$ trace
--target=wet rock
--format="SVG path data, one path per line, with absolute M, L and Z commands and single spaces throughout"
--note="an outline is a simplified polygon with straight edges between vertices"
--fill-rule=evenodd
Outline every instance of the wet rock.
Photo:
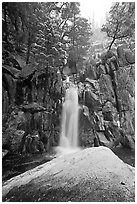
M 134 168 L 126 164 L 121 160 L 109 149 L 105 147 L 93 147 L 71 153 L 70 154 L 62 155 L 45 164 L 43 164 L 37 167 L 11 179 L 3 183 L 2 193 L 3 195 L 3 201 L 14 202 L 39 202 L 37 201 L 46 202 L 65 202 L 69 201 L 76 202 L 135 202 L 135 173 Z

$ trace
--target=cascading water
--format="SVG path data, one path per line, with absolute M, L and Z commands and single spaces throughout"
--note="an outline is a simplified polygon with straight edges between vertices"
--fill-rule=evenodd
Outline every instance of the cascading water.
M 77 88 L 73 87 L 75 86 L 69 86 L 71 87 L 66 90 L 65 98 L 65 102 L 63 104 L 62 114 L 61 131 L 59 145 L 58 149 L 62 152 L 62 151 L 65 152 L 65 153 L 74 151 L 78 149 L 78 114 L 79 110 L 78 99 L 78 93 Z
M 73 87 L 70 87 L 70 88 L 66 90 L 65 101 L 63 105 L 62 118 L 62 125 L 61 129 L 60 144 L 58 144 L 62 147 L 69 148 L 77 148 L 78 146 L 78 98 L 77 89 Z

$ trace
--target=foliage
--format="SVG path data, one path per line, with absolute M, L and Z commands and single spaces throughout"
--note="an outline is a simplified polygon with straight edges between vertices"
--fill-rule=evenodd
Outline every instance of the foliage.
M 90 36 L 91 32 L 89 25 L 86 19 L 80 17 L 79 3 L 63 3 L 49 3 L 51 2 L 43 3 L 25 3 L 19 2 L 11 3 L 3 3 L 3 54 L 10 54 L 9 52 L 13 51 L 17 54 L 18 52 L 25 53 L 25 60 L 27 64 L 35 60 L 37 62 L 42 66 L 44 65 L 51 66 L 50 69 L 55 68 L 65 62 L 63 61 L 75 46 L 79 52 L 78 54 L 83 56 L 86 51 L 86 46 L 88 46 L 88 40 Z M 3 55 L 4 59 L 5 61 L 5 56 Z
M 117 40 L 121 40 L 131 38 L 133 35 L 134 37 L 135 29 L 135 2 L 125 2 L 119 3 L 121 2 L 118 2 L 114 3 L 110 10 L 109 15 L 107 19 L 106 24 L 102 26 L 102 31 L 106 32 L 108 37 L 110 37 L 112 40 L 110 44 L 109 49 L 112 47 L 113 43 Z
M 86 19 L 80 17 L 79 3 L 71 2 L 47 2 L 43 3 L 35 2 L 3 2 L 2 7 L 2 15 L 3 19 L 2 24 L 3 28 L 2 32 L 3 42 L 3 75 L 8 72 L 13 78 L 25 81 L 29 75 L 33 75 L 33 82 L 35 86 L 40 83 L 43 78 L 43 76 L 46 77 L 46 89 L 52 96 L 56 93 L 51 93 L 55 88 L 55 83 L 57 86 L 57 80 L 59 72 L 63 76 L 63 68 L 67 61 L 75 61 L 77 67 L 82 69 L 82 62 L 86 53 L 87 48 L 89 44 L 88 41 L 90 37 L 91 33 L 91 28 Z M 17 69 L 18 73 L 12 76 L 11 67 Z M 29 87 L 32 82 L 32 78 L 30 78 Z M 23 86 L 28 86 L 28 80 L 27 83 Z M 5 65 L 9 66 L 5 70 Z

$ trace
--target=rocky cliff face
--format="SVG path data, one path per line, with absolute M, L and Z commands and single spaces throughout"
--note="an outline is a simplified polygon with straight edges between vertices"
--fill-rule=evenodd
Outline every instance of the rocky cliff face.
M 128 51 L 128 52 L 118 48 L 118 54 L 116 55 L 111 52 L 109 53 L 107 52 L 102 54 L 101 59 L 95 63 L 90 68 L 97 72 L 93 75 L 90 70 L 86 73 L 87 79 L 86 77 L 85 84 L 89 88 L 85 90 L 85 105 L 89 108 L 90 112 L 90 117 L 93 117 L 94 122 L 96 126 L 99 126 L 95 130 L 99 136 L 98 139 L 100 143 L 106 138 L 106 143 L 111 140 L 111 143 L 107 146 L 112 147 L 119 144 L 119 142 L 124 146 L 134 149 L 135 139 L 135 114 L 134 116 L 135 108 L 135 77 L 134 73 L 135 73 L 134 55 Z M 92 141 L 94 144 L 93 140 L 96 136 L 95 133 L 92 137 Z M 128 57 L 124 54 L 127 53 Z
M 116 146 L 121 143 L 123 146 L 128 147 L 134 149 L 135 147 L 135 75 L 135 70 L 134 57 L 131 52 L 123 51 L 122 49 L 118 49 L 117 55 L 111 52 L 109 53 L 107 52 L 102 54 L 101 59 L 94 60 L 94 64 L 92 61 L 88 69 L 85 73 L 85 79 L 83 78 L 81 83 L 84 88 L 84 92 L 80 97 L 84 106 L 88 107 L 89 111 L 89 114 L 84 114 L 83 115 L 84 111 L 80 111 L 80 122 L 79 127 L 80 141 L 80 145 L 88 147 L 102 145 L 112 148 Z M 31 103 L 33 104 L 25 105 L 26 109 L 19 110 L 13 110 L 10 115 L 8 120 L 6 129 L 3 134 L 3 146 L 9 150 L 13 152 L 18 152 L 20 149 L 21 143 L 28 134 L 32 133 L 32 137 L 34 138 L 33 130 L 41 132 L 40 139 L 45 146 L 46 150 L 50 144 L 50 140 L 48 134 L 46 133 L 43 134 L 43 130 L 48 129 L 51 118 L 52 114 L 42 113 L 41 110 L 46 111 L 41 106 L 35 103 Z M 57 122 L 55 121 L 54 129 L 55 129 Z M 58 136 L 56 140 L 56 146 L 57 144 Z M 32 139 L 30 136 L 26 138 Z M 30 143 L 30 141 L 26 141 L 26 143 Z M 57 113 L 59 118 L 59 113 Z M 25 133 L 20 131 L 25 131 Z M 30 152 L 32 150 L 27 150 Z

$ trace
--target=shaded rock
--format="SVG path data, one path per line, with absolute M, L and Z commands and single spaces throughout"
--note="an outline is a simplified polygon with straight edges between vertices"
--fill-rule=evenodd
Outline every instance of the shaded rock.
M 5 145 L 9 151 L 11 151 L 13 153 L 18 153 L 20 151 L 20 147 L 22 139 L 24 135 L 25 131 L 21 130 L 11 129 L 7 129 L 4 135 L 4 137 L 8 138 L 7 143 Z
M 15 110 L 11 112 L 11 114 L 9 118 L 8 119 L 7 123 L 7 127 L 11 129 L 19 129 L 17 128 L 22 129 L 23 129 L 24 131 L 26 119 L 25 115 L 23 111 L 16 110 L 16 107 Z
M 98 137 L 94 137 L 94 147 L 99 147 L 100 145 Z
M 85 98 L 85 105 L 88 106 L 89 109 L 93 111 L 100 110 L 101 106 L 100 100 L 99 97 L 99 86 L 98 81 L 87 78 L 86 77 L 85 85 L 86 83 Z
M 61 156 L 45 164 L 39 166 L 7 181 L 3 185 L 2 191 L 3 197 L 3 201 L 14 202 L 53 202 L 53 201 L 60 202 L 64 201 L 65 202 L 69 201 L 78 202 L 118 202 L 135 202 L 135 173 L 134 168 L 126 164 L 121 160 L 109 149 L 105 147 L 94 147 L 83 150 L 80 150 L 76 152 Z
M 128 49 L 129 50 L 125 50 L 125 55 L 126 61 L 130 64 L 134 64 L 135 62 L 135 55 L 132 51 Z
M 107 139 L 104 134 L 103 132 L 97 132 L 97 133 L 99 140 L 100 146 L 102 144 L 104 146 L 109 146 L 110 141 L 108 140 Z
M 104 74 L 106 74 L 106 70 L 104 65 L 101 65 L 98 67 L 99 71 L 99 75 Z
M 135 65 L 134 65 L 130 66 L 129 78 L 130 76 L 135 82 Z
M 101 105 L 98 95 L 97 95 L 90 90 L 88 91 L 86 91 L 85 94 L 85 105 L 88 106 L 91 111 L 96 111 L 101 109 Z
M 87 77 L 91 79 L 97 79 L 96 67 L 94 66 L 96 65 L 95 63 L 93 67 L 92 65 L 89 66 L 85 72 L 85 77 Z
M 105 64 L 107 60 L 115 56 L 114 51 L 113 53 L 110 49 L 110 51 L 105 52 L 101 54 L 102 65 L 103 64 Z
M 47 111 L 45 110 L 47 109 L 42 106 L 34 102 L 32 103 L 31 103 L 27 105 L 22 106 L 22 110 L 25 112 L 35 113 L 36 112 Z
M 113 104 L 109 101 L 107 101 L 103 107 L 102 111 L 104 112 L 108 112 L 111 111 L 112 113 L 116 113 L 117 111 Z
M 110 135 L 110 139 L 113 138 L 114 140 L 119 141 L 118 143 L 122 140 L 122 136 L 117 123 L 116 123 L 112 121 L 105 121 L 105 130 L 107 130 L 108 131 Z
M 105 130 L 104 127 L 104 121 L 102 111 L 100 111 L 96 113 L 95 111 L 96 121 L 96 126 L 95 124 L 96 128 L 96 131 L 104 131 Z
M 119 62 L 119 65 L 122 67 L 128 65 L 128 63 L 125 57 L 125 50 L 123 46 L 118 46 L 117 49 L 117 54 Z
M 127 135 L 122 139 L 121 143 L 123 146 L 124 147 L 129 148 L 133 150 L 135 150 L 135 137 L 132 136 L 134 135 Z
M 109 121 L 113 121 L 113 116 L 111 111 L 107 111 L 109 112 L 104 112 L 103 115 L 104 116 L 104 120 Z
M 130 111 L 124 111 L 123 113 L 122 111 L 121 121 L 121 125 L 124 132 L 126 134 L 134 135 L 135 133 L 135 116 L 134 112 Z
M 14 78 L 15 79 L 16 79 L 16 75 L 19 71 L 15 68 L 11 66 L 5 65 L 3 63 L 2 67 L 2 71 L 4 74 L 8 74 Z
M 23 151 L 25 153 L 35 153 L 33 154 L 37 153 L 41 153 L 45 151 L 44 145 L 42 141 L 40 139 L 38 131 L 34 131 L 32 134 L 28 134 L 26 137 L 24 144 Z
M 84 105 L 84 109 L 80 109 L 79 114 L 79 145 L 85 147 L 89 147 L 93 146 L 94 142 L 94 139 L 95 135 L 93 131 L 94 126 L 93 121 L 93 117 L 90 116 L 89 118 L 89 111 L 87 107 L 85 106 Z
M 3 71 L 2 76 L 2 80 L 3 92 L 7 91 L 8 97 L 8 103 L 13 104 L 14 104 L 15 100 L 16 85 L 16 81 L 17 80 L 13 79 L 12 75 L 11 75 L 7 73 L 4 73 Z
M 112 82 L 110 77 L 109 75 L 105 75 L 103 73 L 98 81 L 100 89 L 100 95 L 102 103 L 105 103 L 107 101 L 111 101 L 109 102 L 115 103 L 115 98 L 114 91 L 112 86 Z
M 86 85 L 88 83 L 91 87 L 92 91 L 93 89 L 95 93 L 98 89 L 99 91 L 99 85 L 97 81 L 98 80 L 89 79 L 91 78 L 86 78 L 85 81 Z
M 25 132 L 26 124 L 26 118 L 24 112 L 20 111 L 15 109 L 15 110 L 11 112 L 10 116 L 7 121 L 6 124 L 6 128 L 2 135 L 2 145 L 6 147 L 9 150 L 13 152 L 18 152 L 19 148 L 20 148 L 20 144 L 22 140 L 22 138 Z
M 98 80 L 100 78 L 101 74 L 107 74 L 108 70 L 107 70 L 106 66 L 102 65 L 100 61 L 99 64 L 96 64 L 96 68 L 97 78 Z
M 119 101 L 120 101 L 122 111 L 123 110 L 134 110 L 134 103 L 135 87 L 135 83 L 132 75 L 131 74 L 131 68 L 129 67 L 125 67 L 127 68 L 120 68 L 116 74 L 117 86 L 117 92 Z
M 120 102 L 122 112 L 123 111 L 130 111 L 134 109 L 134 100 L 133 102 L 134 98 L 132 101 L 132 98 L 127 90 L 124 90 L 120 91 L 119 89 L 118 93 L 118 97 Z
M 107 101 L 103 107 L 102 111 L 104 118 L 104 120 L 109 121 L 113 121 L 114 119 L 115 116 L 116 118 L 117 111 L 113 104 L 109 101 Z
M 37 64 L 35 63 L 30 63 L 32 64 L 28 64 L 22 67 L 22 71 L 21 69 L 16 75 L 17 78 L 24 79 L 30 76 L 35 74 L 36 70 L 36 68 Z
M 118 57 L 121 64 L 121 66 L 125 66 L 129 64 L 134 64 L 135 62 L 135 54 L 129 49 L 127 49 L 122 46 L 118 46 L 117 51 Z

